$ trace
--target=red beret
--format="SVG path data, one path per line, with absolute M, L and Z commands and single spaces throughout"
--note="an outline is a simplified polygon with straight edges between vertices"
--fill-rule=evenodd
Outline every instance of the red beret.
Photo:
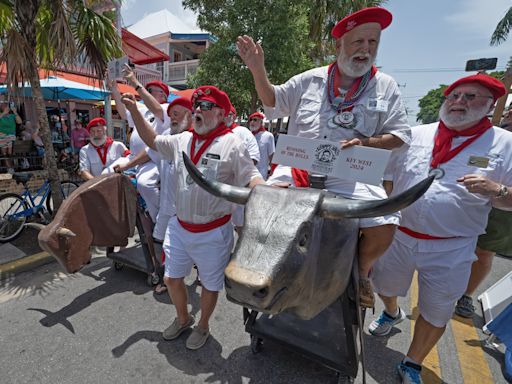
M 106 121 L 104 118 L 98 117 L 100 118 L 95 118 L 90 121 L 87 125 L 86 127 L 87 131 L 90 131 L 90 128 L 97 126 L 106 126 Z
M 465 77 L 458 80 L 445 89 L 444 94 L 447 97 L 457 86 L 468 83 L 477 83 L 483 86 L 489 90 L 493 96 L 495 102 L 499 98 L 507 93 L 506 89 L 503 83 L 499 80 L 486 74 L 478 73 L 477 74 Z
M 151 81 L 146 84 L 145 87 L 147 89 L 152 86 L 158 87 L 162 89 L 168 98 L 169 94 L 169 90 L 168 86 L 164 83 L 160 81 Z
M 259 119 L 263 120 L 265 119 L 265 115 L 263 113 L 259 112 L 255 112 L 249 116 L 249 121 L 252 118 L 261 118 Z
M 179 105 L 184 107 L 191 111 L 192 111 L 193 108 L 190 99 L 182 97 L 178 97 L 170 102 L 167 109 L 167 113 L 169 116 L 170 110 L 171 108 L 176 105 Z
M 378 7 L 371 7 L 369 8 L 365 8 L 349 15 L 344 18 L 335 25 L 331 31 L 331 35 L 336 39 L 342 37 L 346 33 L 360 25 L 373 22 L 380 24 L 382 30 L 389 26 L 392 20 L 392 14 L 384 8 Z
M 193 105 L 196 101 L 201 101 L 203 100 L 212 102 L 224 109 L 224 115 L 227 115 L 230 111 L 231 103 L 229 98 L 227 94 L 214 86 L 202 86 L 197 88 L 192 95 L 192 101 Z

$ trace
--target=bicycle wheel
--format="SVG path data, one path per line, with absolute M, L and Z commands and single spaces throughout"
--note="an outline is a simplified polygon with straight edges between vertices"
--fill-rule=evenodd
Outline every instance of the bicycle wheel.
M 17 213 L 21 213 L 28 208 L 27 203 L 22 198 L 22 197 L 14 193 L 6 193 L 0 196 L 0 243 L 8 242 L 16 238 L 22 231 L 27 218 L 26 216 L 21 216 L 14 218 L 13 215 Z
M 74 182 L 69 181 L 65 181 L 60 183 L 60 186 L 63 199 L 66 199 L 74 190 L 78 188 L 78 185 Z M 47 209 L 51 216 L 52 213 L 53 215 L 53 207 L 52 194 L 50 189 L 46 201 L 46 205 Z

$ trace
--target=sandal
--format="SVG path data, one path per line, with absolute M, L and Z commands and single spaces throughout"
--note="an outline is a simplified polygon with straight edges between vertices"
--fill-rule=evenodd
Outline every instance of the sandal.
M 167 292 L 167 286 L 164 284 L 158 283 L 154 288 L 154 293 L 158 295 L 162 294 L 166 292 Z

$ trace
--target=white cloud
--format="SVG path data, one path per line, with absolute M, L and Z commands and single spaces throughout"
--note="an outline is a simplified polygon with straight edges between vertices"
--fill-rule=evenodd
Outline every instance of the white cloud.
M 468 37 L 475 36 L 485 36 L 489 38 L 498 23 L 512 5 L 511 0 L 493 0 L 489 1 L 477 0 L 459 0 L 457 12 L 445 16 L 445 20 L 452 25 L 455 29 L 468 34 Z

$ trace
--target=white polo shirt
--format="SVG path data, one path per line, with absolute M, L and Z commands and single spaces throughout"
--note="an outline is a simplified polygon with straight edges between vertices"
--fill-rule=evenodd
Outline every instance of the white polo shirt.
M 162 134 L 166 129 L 170 128 L 170 119 L 167 112 L 168 103 L 163 103 L 161 107 L 163 111 L 163 115 L 164 119 L 162 121 L 158 118 L 144 105 L 139 107 L 138 109 L 146 121 L 150 124 L 153 129 L 158 134 Z M 130 149 L 133 157 L 146 148 L 146 146 L 140 137 L 130 112 L 126 110 L 127 116 L 128 125 L 134 128 L 130 137 Z
M 427 192 L 414 203 L 401 211 L 402 215 L 401 225 L 417 232 L 439 237 L 460 237 L 470 241 L 485 232 L 489 212 L 491 208 L 491 197 L 470 193 L 457 179 L 468 174 L 482 174 L 494 181 L 508 186 L 512 185 L 512 133 L 497 127 L 492 127 L 448 162 L 438 165 L 445 173 L 442 178 L 435 180 Z M 404 191 L 428 176 L 436 132 L 438 127 L 438 123 L 412 127 L 412 140 L 410 146 L 402 148 L 397 152 L 393 163 L 388 167 L 387 178 L 393 181 L 393 195 Z M 472 160 L 476 157 L 486 159 L 487 165 L 482 167 L 475 166 Z M 468 137 L 454 137 L 452 144 L 452 149 L 465 141 Z
M 127 149 L 123 143 L 116 141 L 114 141 L 109 148 L 107 153 L 105 165 L 103 164 L 97 151 L 90 143 L 82 147 L 79 154 L 80 171 L 87 171 L 94 176 L 98 176 L 101 175 L 102 171 L 110 166 L 113 162 L 122 157 Z
M 260 151 L 256 139 L 249 129 L 243 126 L 237 126 L 231 129 L 241 140 L 244 144 L 246 148 L 251 159 L 257 162 L 261 161 L 260 160 Z
M 182 159 L 182 150 L 190 156 L 190 148 L 193 135 L 188 131 L 175 135 L 158 135 L 155 140 L 156 149 L 164 159 L 174 160 L 178 179 L 178 188 L 176 192 L 176 210 L 178 218 L 183 221 L 195 224 L 203 224 L 213 221 L 231 213 L 233 209 L 233 204 L 223 199 L 215 197 L 197 185 L 188 174 Z M 250 158 L 246 154 L 244 145 L 236 135 L 230 133 L 216 137 L 204 153 L 196 166 L 201 170 L 206 177 L 214 179 L 224 183 L 236 186 L 246 186 L 253 178 L 261 176 Z M 204 142 L 199 140 L 196 144 L 196 153 Z

